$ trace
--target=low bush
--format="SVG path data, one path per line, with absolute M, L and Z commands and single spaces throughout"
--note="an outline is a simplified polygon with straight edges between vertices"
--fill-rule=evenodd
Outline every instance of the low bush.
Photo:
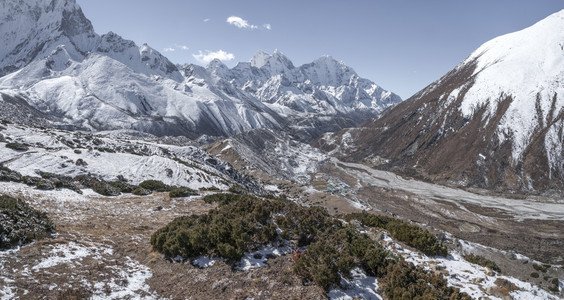
M 558 278 L 554 278 L 549 282 L 550 284 L 548 288 L 551 292 L 558 293 L 559 291 L 559 280 Z
M 534 269 L 540 272 L 544 273 L 548 272 L 547 271 L 550 267 L 550 265 L 543 265 L 534 263 L 533 266 Z
M 411 263 L 402 260 L 402 261 L 388 265 L 385 275 L 379 280 L 380 288 L 388 299 L 472 299 L 466 293 L 460 293 L 459 289 L 447 286 L 447 280 L 440 275 L 429 273 L 420 268 L 415 266 Z
M 167 192 L 171 191 L 173 187 L 170 186 L 165 184 L 161 181 L 157 180 L 146 180 L 138 184 L 140 185 L 138 186 L 151 191 L 162 192 Z
M 120 181 L 115 181 L 110 183 L 110 185 L 114 188 L 118 190 L 122 193 L 132 193 L 137 187 L 137 186 Z
M 52 190 L 56 188 L 50 180 L 42 179 L 35 185 L 37 189 L 42 190 Z
M 353 225 L 345 225 L 340 221 L 330 216 L 327 211 L 318 207 L 303 207 L 285 199 L 262 200 L 249 195 L 225 194 L 214 194 L 203 197 L 206 203 L 218 203 L 218 207 L 203 215 L 180 216 L 151 235 L 151 245 L 168 257 L 180 256 L 189 259 L 202 255 L 226 258 L 230 262 L 238 261 L 244 253 L 258 248 L 258 246 L 280 238 L 292 241 L 299 246 L 294 253 L 294 273 L 300 276 L 306 281 L 315 283 L 326 291 L 340 284 L 341 276 L 350 277 L 352 268 L 359 267 L 369 275 L 379 277 L 387 299 L 471 299 L 465 294 L 461 294 L 457 289 L 447 287 L 447 280 L 439 275 L 432 275 L 410 263 L 404 262 L 384 248 L 366 234 L 359 232 Z M 390 224 L 394 220 L 385 220 Z
M 150 195 L 152 192 L 149 190 L 145 189 L 141 187 L 136 187 L 132 192 L 133 195 L 143 196 Z
M 15 142 L 11 142 L 6 144 L 5 147 L 8 148 L 18 151 L 27 151 L 29 150 L 29 146 L 27 144 Z
M 91 185 L 91 189 L 95 192 L 102 195 L 107 196 L 116 196 L 120 195 L 120 191 L 119 189 L 104 181 L 97 181 Z
M 466 260 L 471 263 L 477 264 L 484 267 L 488 267 L 488 268 L 497 272 L 501 272 L 501 270 L 498 265 L 494 262 L 482 256 L 472 254 L 468 254 L 463 256 L 465 260 Z
M 213 194 L 207 195 L 203 197 L 203 201 L 210 204 L 216 202 L 220 205 L 224 205 L 229 203 L 232 202 L 238 201 L 241 197 L 240 195 L 227 194 L 223 193 L 216 193 L 218 194 Z
M 361 234 L 351 226 L 347 226 L 339 229 L 334 233 L 328 235 L 327 239 L 321 239 L 314 243 L 308 245 L 306 250 L 302 253 L 296 263 L 294 271 L 308 281 L 312 281 L 327 291 L 334 286 L 338 286 L 340 279 L 340 274 L 346 277 L 350 277 L 350 271 L 355 267 L 360 267 L 366 271 L 369 275 L 376 276 L 384 276 L 387 265 L 398 259 L 389 252 L 384 250 L 381 245 L 372 240 L 365 234 Z
M 220 191 L 220 189 L 219 188 L 215 186 L 210 186 L 212 187 L 204 187 L 200 188 L 200 191 Z
M 41 178 L 40 177 L 30 176 L 23 176 L 22 178 L 22 182 L 30 186 L 36 186 L 41 180 Z
M 228 191 L 235 194 L 245 194 L 247 191 L 242 186 L 238 185 L 234 185 L 230 187 Z
M 34 240 L 40 239 L 50 235 L 55 229 L 54 225 L 45 213 L 33 209 L 22 200 L 3 195 L 0 195 L 0 250 L 26 244 Z
M 187 197 L 197 195 L 199 194 L 194 190 L 187 187 L 180 187 L 178 188 L 174 188 L 169 192 L 169 196 L 170 198 Z
M 445 256 L 448 254 L 446 245 L 437 239 L 438 238 L 428 231 L 420 227 L 401 220 L 390 217 L 370 214 L 366 212 L 354 213 L 346 215 L 344 218 L 348 221 L 356 219 L 366 226 L 381 228 L 387 230 L 393 238 L 405 243 L 410 246 L 415 248 L 427 255 L 434 256 L 434 255 Z
M 0 181 L 17 182 L 21 182 L 22 178 L 21 174 L 8 168 L 1 165 L 0 166 Z
M 206 215 L 181 217 L 175 219 L 170 223 L 153 234 L 151 238 L 151 244 L 158 250 L 168 256 L 173 257 L 180 255 L 184 257 L 194 257 L 203 255 L 224 257 L 233 261 L 239 260 L 252 244 L 262 244 L 274 239 L 276 235 L 275 226 L 267 223 L 270 214 L 269 203 L 247 196 L 235 202 L 230 202 L 210 212 Z

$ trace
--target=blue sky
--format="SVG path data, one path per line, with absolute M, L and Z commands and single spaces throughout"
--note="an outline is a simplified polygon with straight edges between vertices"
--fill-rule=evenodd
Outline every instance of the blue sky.
M 175 63 L 194 63 L 206 65 L 206 59 L 219 56 L 230 68 L 240 61 L 249 61 L 258 49 L 272 53 L 276 48 L 293 61 L 296 66 L 310 62 L 323 55 L 330 55 L 352 67 L 358 74 L 397 94 L 406 99 L 450 70 L 483 43 L 494 37 L 522 29 L 564 8 L 564 0 L 482 0 L 468 1 L 446 0 L 378 1 L 374 0 L 324 1 L 300 0 L 275 1 L 237 0 L 222 1 L 148 0 L 77 0 L 99 35 L 112 31 L 139 44 L 147 43 L 165 55 Z

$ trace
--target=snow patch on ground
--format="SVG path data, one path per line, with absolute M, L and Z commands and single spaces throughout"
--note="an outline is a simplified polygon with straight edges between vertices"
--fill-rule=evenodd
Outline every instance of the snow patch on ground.
M 487 275 L 487 270 L 483 267 L 466 261 L 458 251 L 451 251 L 447 257 L 430 257 L 418 252 L 407 249 L 403 247 L 392 239 L 386 233 L 383 240 L 387 242 L 386 249 L 402 256 L 405 260 L 423 268 L 431 272 L 440 271 L 450 286 L 458 288 L 469 295 L 474 299 L 493 297 L 485 292 L 488 288 L 495 286 L 495 281 L 499 279 L 506 280 L 516 285 L 519 289 L 510 293 L 513 299 L 557 299 L 559 298 L 538 287 L 531 284 L 512 277 L 501 275 L 497 273 L 493 275 Z
M 0 287 L 0 299 L 3 300 L 14 299 L 16 295 L 16 288 L 9 285 L 15 281 L 7 276 L 8 270 L 5 270 L 4 263 L 5 265 L 5 257 L 11 256 L 21 248 L 17 248 L 11 249 L 4 251 L 0 251 L 0 282 L 3 281 L 4 285 Z
M 259 250 L 252 252 L 244 254 L 240 261 L 236 266 L 235 269 L 246 271 L 255 268 L 268 267 L 266 262 L 268 258 L 271 258 L 287 254 L 292 252 L 292 248 L 289 246 L 281 244 L 283 245 L 271 246 L 266 246 Z
M 158 297 L 155 293 L 150 293 L 150 287 L 146 282 L 153 275 L 149 268 L 127 257 L 127 261 L 124 268 L 113 267 L 119 275 L 119 277 L 113 277 L 109 283 L 100 282 L 93 285 L 94 291 L 92 299 L 162 299 L 162 297 Z M 110 287 L 111 293 L 107 295 L 106 291 L 108 286 Z M 143 291 L 144 297 L 138 294 Z
M 101 256 L 97 253 L 100 251 L 105 254 L 111 255 L 114 251 L 110 248 L 101 248 L 87 247 L 71 242 L 70 243 L 57 245 L 50 251 L 49 257 L 48 257 L 39 263 L 33 266 L 32 269 L 34 272 L 61 264 L 70 264 L 77 260 L 81 260 L 86 257 L 92 256 L 96 259 L 101 259 Z
M 377 294 L 378 288 L 378 281 L 376 277 L 368 276 L 361 268 L 356 268 L 351 271 L 351 278 L 349 279 L 342 277 L 340 284 L 342 288 L 331 289 L 327 294 L 330 299 L 341 300 L 366 299 L 369 300 L 382 300 L 383 298 Z
M 212 258 L 204 256 L 200 256 L 193 260 L 192 263 L 194 266 L 198 266 L 200 268 L 205 268 L 213 266 L 216 262 L 221 261 L 226 261 L 225 259 L 219 258 Z

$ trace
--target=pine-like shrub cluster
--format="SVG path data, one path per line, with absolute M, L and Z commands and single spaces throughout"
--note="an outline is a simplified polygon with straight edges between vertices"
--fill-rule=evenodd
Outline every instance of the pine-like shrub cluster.
M 41 239 L 50 235 L 55 229 L 54 225 L 45 213 L 35 210 L 22 200 L 3 195 L 0 195 L 0 250 L 22 245 L 26 244 L 34 240 Z
M 366 226 L 384 229 L 389 232 L 392 237 L 422 252 L 427 255 L 436 256 L 445 256 L 448 254 L 446 245 L 437 239 L 437 237 L 425 229 L 413 224 L 395 218 L 370 214 L 366 212 L 356 213 L 346 215 L 345 218 L 348 221 L 356 219 Z
M 150 239 L 153 247 L 170 258 L 180 256 L 188 260 L 202 255 L 225 258 L 232 263 L 238 261 L 245 252 L 250 252 L 271 241 L 282 239 L 293 241 L 296 247 L 294 254 L 294 273 L 302 277 L 304 281 L 315 283 L 326 291 L 339 285 L 341 276 L 350 277 L 352 268 L 360 268 L 370 275 L 378 277 L 388 299 L 471 299 L 465 294 L 461 294 L 457 289 L 448 287 L 445 279 L 438 275 L 430 274 L 392 254 L 364 233 L 360 233 L 353 225 L 344 223 L 328 214 L 326 210 L 316 207 L 303 207 L 285 199 L 260 199 L 250 195 L 232 194 L 215 194 L 204 197 L 206 203 L 218 203 L 218 207 L 203 215 L 195 215 L 179 217 L 154 233 Z M 441 244 L 429 238 L 431 234 L 422 229 L 414 229 L 415 225 L 406 226 L 391 218 L 384 221 L 391 228 L 407 228 L 414 231 L 435 243 Z M 347 215 L 347 220 L 358 219 L 356 215 Z M 362 213 L 359 217 L 364 220 L 372 220 Z
M 498 265 L 494 262 L 479 255 L 469 254 L 463 256 L 465 260 L 469 261 L 468 262 L 476 264 L 485 267 L 487 267 L 492 270 L 499 272 L 501 272 L 501 270 Z

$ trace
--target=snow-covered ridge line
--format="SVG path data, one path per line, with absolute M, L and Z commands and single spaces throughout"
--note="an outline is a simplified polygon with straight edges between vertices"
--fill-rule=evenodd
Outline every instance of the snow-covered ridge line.
M 478 108 L 487 106 L 488 118 L 493 117 L 504 98 L 511 98 L 512 102 L 498 126 L 497 135 L 501 142 L 507 139 L 511 139 L 513 146 L 512 156 L 514 161 L 518 161 L 530 142 L 533 134 L 551 125 L 563 111 L 564 99 L 564 9 L 523 30 L 498 37 L 485 43 L 469 56 L 461 65 L 476 61 L 474 84 L 468 89 L 460 106 L 460 110 L 465 117 L 471 117 Z M 546 141 L 546 149 L 555 149 L 562 138 L 552 134 Z M 551 162 L 551 168 L 563 169 L 556 162 L 552 151 L 548 151 Z M 561 119 L 556 125 L 562 127 Z
M 217 136 L 229 136 L 256 128 L 270 128 L 279 129 L 310 120 L 312 116 L 326 116 L 321 125 L 300 126 L 297 130 L 326 131 L 343 122 L 331 121 L 336 118 L 345 118 L 351 127 L 401 100 L 398 96 L 357 75 L 351 68 L 329 57 L 323 57 L 297 68 L 280 52 L 276 51 L 271 55 L 260 51 L 250 62 L 244 62 L 230 69 L 217 60 L 211 62 L 206 68 L 194 65 L 176 66 L 160 53 L 145 44 L 140 46 L 112 32 L 101 35 L 97 34 L 74 0 L 55 1 L 14 1 L 7 4 L 0 15 L 0 41 L 4 46 L 0 52 L 0 94 L 22 98 L 34 108 L 45 114 L 58 117 L 67 123 L 82 128 L 98 130 L 119 129 L 134 129 L 158 135 L 182 135 L 195 138 L 202 134 Z M 313 132 L 314 137 L 321 133 Z

